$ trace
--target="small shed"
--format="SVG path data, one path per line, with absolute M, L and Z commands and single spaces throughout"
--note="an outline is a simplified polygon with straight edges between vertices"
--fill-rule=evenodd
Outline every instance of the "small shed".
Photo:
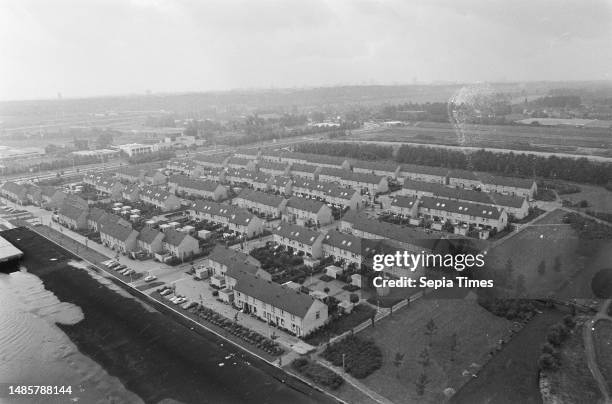
M 219 290 L 219 296 L 218 294 L 219 299 L 226 303 L 232 303 L 234 300 L 234 294 L 232 289 L 226 288 L 225 289 Z
M 298 283 L 293 281 L 290 281 L 283 283 L 282 286 L 289 288 L 293 290 L 299 290 L 301 289 L 301 285 Z
M 354 306 L 353 303 L 352 303 L 348 301 L 343 301 L 338 304 L 338 305 L 345 314 L 350 314 L 352 311 Z
M 361 288 L 362 288 L 362 276 L 359 274 L 354 274 L 352 275 L 351 276 L 351 285 Z
M 197 234 L 198 238 L 202 239 L 203 240 L 209 239 L 212 233 L 208 230 L 206 230 L 202 229 L 204 230 L 199 230 Z
M 311 268 L 313 268 L 319 265 L 320 261 L 319 259 L 316 259 L 312 257 L 304 257 L 303 259 L 303 263 L 306 267 Z
M 342 274 L 344 270 L 338 266 L 330 265 L 325 268 L 326 270 L 326 275 L 335 279 L 340 275 Z

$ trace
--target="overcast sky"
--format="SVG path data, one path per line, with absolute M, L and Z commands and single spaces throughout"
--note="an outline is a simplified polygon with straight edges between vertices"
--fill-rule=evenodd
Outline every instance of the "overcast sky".
M 53 98 L 60 92 L 65 97 L 113 94 L 218 90 L 241 88 L 295 87 L 346 84 L 383 84 L 442 81 L 612 80 L 612 0 L 404 0 L 400 1 L 322 0 L 228 0 L 210 1 L 180 0 L 0 0 L 0 99 Z

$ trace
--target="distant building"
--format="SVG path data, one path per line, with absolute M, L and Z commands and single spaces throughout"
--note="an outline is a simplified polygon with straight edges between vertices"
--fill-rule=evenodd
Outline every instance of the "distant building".
M 317 231 L 304 227 L 284 222 L 273 229 L 273 238 L 276 243 L 284 246 L 287 248 L 291 248 L 295 251 L 302 251 L 307 257 L 320 258 L 322 255 L 322 245 L 323 235 Z

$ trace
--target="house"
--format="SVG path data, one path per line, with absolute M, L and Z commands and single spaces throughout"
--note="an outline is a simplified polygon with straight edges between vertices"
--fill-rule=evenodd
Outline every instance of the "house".
M 261 155 L 261 150 L 259 149 L 249 148 L 251 149 L 241 149 L 237 150 L 234 156 L 240 158 L 252 160 L 258 160 Z
M 194 179 L 183 175 L 174 175 L 169 178 L 168 185 L 171 192 L 183 193 L 189 195 L 217 201 L 227 199 L 228 195 L 228 191 L 226 187 L 216 182 L 209 180 Z
M 246 313 L 252 314 L 269 323 L 286 330 L 300 337 L 306 336 L 326 323 L 328 316 L 328 308 L 324 303 L 310 296 L 250 274 L 245 274 L 238 279 L 234 289 L 234 305 Z
M 137 250 L 137 238 L 139 233 L 130 226 L 132 225 L 125 225 L 118 222 L 110 222 L 106 224 L 102 224 L 99 229 L 100 233 L 100 237 L 103 245 L 115 251 L 125 254 L 129 252 Z
M 218 168 L 226 168 L 226 163 L 229 159 L 229 155 L 224 153 L 225 154 L 221 154 L 207 155 L 200 154 L 194 157 L 194 162 L 198 165 L 203 167 Z
M 206 260 L 203 269 L 212 275 L 211 282 L 220 288 L 223 287 L 233 289 L 237 281 L 242 273 L 257 274 L 260 268 L 260 263 L 254 258 L 249 255 L 233 249 L 228 248 L 223 246 L 217 245 L 209 255 Z
M 147 186 L 142 188 L 140 192 L 140 200 L 145 203 L 156 207 L 160 209 L 165 212 L 174 210 L 178 209 L 181 205 L 180 199 L 173 194 L 161 188 L 151 186 Z
M 433 249 L 440 239 L 442 235 L 422 229 L 397 225 L 373 219 L 362 213 L 349 211 L 346 215 L 342 217 L 340 225 L 340 231 L 347 232 L 364 239 L 379 240 L 389 240 L 410 252 L 417 253 Z
M 286 206 L 287 200 L 281 196 L 248 189 L 243 189 L 232 201 L 233 204 L 252 212 L 263 218 L 270 219 L 279 219 Z
M 192 204 L 189 210 L 190 218 L 198 220 L 204 220 L 225 226 L 229 229 L 228 230 L 244 237 L 251 238 L 263 233 L 264 229 L 264 221 L 255 215 L 248 211 L 235 206 L 219 203 L 212 201 L 205 201 L 199 200 Z
M 52 202 L 53 198 L 54 195 L 58 192 L 59 192 L 55 187 L 51 186 L 42 186 L 40 187 L 41 193 L 41 201 L 39 206 L 47 206 Z
M 214 181 L 220 183 L 226 183 L 226 169 L 222 168 L 202 167 L 198 167 L 194 170 L 193 170 L 191 175 L 192 177 Z
M 322 254 L 322 244 L 323 236 L 317 231 L 304 227 L 284 222 L 273 229 L 273 239 L 277 244 L 285 246 L 287 248 L 291 248 L 295 251 L 301 252 L 308 257 L 320 258 Z
M 46 204 L 46 206 L 50 209 L 59 209 L 59 207 L 61 207 L 65 200 L 68 196 L 68 194 L 62 191 L 56 189 L 49 200 Z M 50 188 L 47 189 L 48 192 L 52 192 Z M 43 196 L 43 199 L 47 198 L 47 196 Z
M 118 200 L 122 199 L 122 192 L 125 187 L 119 180 L 109 176 L 110 175 L 96 174 L 86 174 L 83 179 L 84 183 L 92 187 L 102 196 L 106 198 L 110 198 L 112 200 Z
M 42 202 L 42 190 L 39 186 L 33 185 L 27 186 L 26 195 L 27 202 L 36 206 L 41 206 Z
M 342 209 L 358 209 L 362 204 L 362 200 L 361 196 L 357 190 L 351 188 L 343 187 L 331 182 L 324 182 L 311 180 L 303 178 L 296 178 L 292 185 L 292 191 L 294 196 L 305 198 L 312 198 L 324 201 L 334 207 Z
M 482 185 L 482 189 L 487 192 L 495 192 L 503 194 L 525 197 L 530 200 L 534 198 L 537 193 L 537 184 L 533 179 L 529 179 L 513 177 L 498 176 L 485 173 L 480 174 Z
M 357 173 L 372 174 L 379 176 L 387 177 L 395 179 L 399 176 L 401 166 L 399 163 L 382 161 L 372 161 L 354 160 L 349 162 L 353 172 Z
M 324 203 L 319 201 L 292 196 L 287 202 L 285 211 L 282 216 L 283 220 L 301 225 L 305 225 L 309 224 L 319 226 L 331 223 L 333 219 L 331 208 Z
M 226 167 L 232 169 L 245 169 L 251 171 L 256 171 L 256 162 L 251 159 L 234 156 L 229 158 L 226 164 Z
M 273 191 L 278 194 L 288 196 L 292 194 L 293 181 L 290 177 L 284 176 L 270 176 L 268 183 L 268 189 Z
M 445 168 L 408 164 L 402 164 L 400 169 L 399 178 L 401 182 L 404 179 L 409 179 L 417 181 L 432 182 L 446 184 L 449 170 Z
M 455 187 L 460 188 L 473 189 L 477 189 L 481 188 L 482 184 L 481 177 L 477 173 L 467 170 L 455 169 L 450 171 L 448 175 L 448 184 Z
M 390 198 L 391 204 L 390 202 L 389 211 L 393 214 L 405 218 L 416 217 L 418 212 L 418 208 L 417 197 L 411 196 L 407 196 L 395 195 Z
M 449 187 L 441 184 L 418 181 L 406 180 L 403 182 L 403 187 L 398 193 L 406 196 L 433 196 L 441 198 L 489 205 L 504 209 L 518 219 L 522 219 L 528 215 L 529 211 L 529 204 L 526 198 L 523 196 L 503 194 L 495 192 L 485 192 L 461 188 Z
M 198 240 L 184 232 L 180 232 L 174 229 L 170 228 L 164 231 L 165 238 L 162 241 L 163 249 L 168 252 L 173 256 L 184 261 L 197 254 L 199 254 L 200 250 Z
M 22 205 L 28 203 L 27 196 L 27 187 L 23 185 L 10 181 L 6 181 L 0 189 L 0 194 L 4 197 L 14 202 Z
M 419 201 L 418 214 L 425 219 L 440 223 L 444 223 L 448 221 L 454 226 L 458 226 L 465 225 L 488 229 L 503 230 L 507 225 L 508 219 L 506 211 L 493 206 L 472 203 L 445 199 L 427 196 L 422 196 Z
M 153 185 L 153 186 L 166 184 L 165 183 L 167 182 L 167 178 L 165 174 L 158 170 L 148 170 L 144 172 L 144 182 L 147 184 Z
M 64 226 L 70 229 L 74 230 L 87 229 L 87 223 L 88 209 L 81 206 L 71 204 L 67 201 L 65 201 L 60 208 L 57 214 L 58 222 Z
M 140 232 L 136 240 L 138 249 L 146 252 L 151 255 L 162 252 L 163 248 L 162 242 L 164 241 L 165 234 L 157 230 L 150 227 L 144 227 Z
M 351 172 L 345 170 L 339 181 L 341 185 L 358 190 L 363 194 L 372 196 L 373 198 L 376 194 L 388 192 L 388 182 L 387 177 L 367 173 Z
M 130 185 L 126 185 L 122 191 L 122 199 L 126 201 L 132 202 L 136 202 L 140 200 L 140 188 L 138 185 L 134 184 L 128 184 Z
M 105 210 L 95 207 L 93 207 L 89 212 L 87 219 L 87 228 L 94 231 L 98 232 L 98 226 L 103 216 L 107 215 L 107 212 Z
M 321 171 L 321 167 L 316 165 L 300 163 L 292 163 L 290 169 L 290 174 L 294 176 L 306 178 L 313 180 L 316 180 L 320 171 Z
M 258 260 L 251 256 L 242 252 L 220 245 L 216 245 L 206 259 L 205 264 L 206 269 L 210 271 L 211 274 L 224 276 L 228 269 L 240 264 L 247 264 L 256 268 L 260 268 L 260 264 Z
M 267 174 L 274 176 L 287 176 L 289 173 L 290 165 L 285 163 L 279 163 L 267 161 L 262 161 L 257 163 L 257 168 L 259 172 Z
M 97 208 L 93 208 L 88 217 L 88 227 L 92 230 L 99 232 L 102 226 L 112 223 L 116 223 L 120 224 L 124 226 L 131 226 L 130 222 L 117 215 L 105 212 L 101 215 L 98 213 L 91 214 L 91 212 L 98 212 Z
M 362 239 L 351 234 L 341 232 L 334 230 L 330 230 L 324 237 L 322 243 L 322 251 L 324 257 L 332 257 L 337 261 L 344 261 L 344 265 L 347 266 L 353 264 L 359 269 L 364 259 L 364 249 L 366 244 L 362 245 Z

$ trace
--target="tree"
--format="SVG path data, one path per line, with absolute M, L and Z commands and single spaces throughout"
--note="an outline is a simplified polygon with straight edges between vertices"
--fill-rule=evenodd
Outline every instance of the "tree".
M 351 303 L 355 304 L 359 302 L 359 296 L 357 294 L 353 293 L 351 293 L 349 298 Z
M 515 284 L 515 289 L 518 296 L 524 296 L 526 292 L 525 279 L 524 275 L 520 274 L 519 274 L 516 279 Z
M 419 396 L 423 396 L 425 392 L 426 387 L 429 382 L 427 375 L 424 372 L 420 374 L 415 383 L 416 389 L 416 391 Z
M 560 272 L 561 270 L 561 263 L 560 256 L 557 255 L 554 260 L 553 266 L 553 270 L 556 272 Z
M 451 361 L 454 361 L 455 359 L 455 355 L 458 349 L 458 338 L 457 333 L 453 333 L 451 336 L 450 350 L 451 356 Z
M 543 260 L 539 263 L 537 271 L 539 275 L 543 276 L 545 274 L 546 270 L 546 264 L 544 260 Z
M 428 336 L 429 340 L 429 344 L 431 347 L 433 337 L 437 331 L 437 326 L 432 318 L 427 322 L 426 326 L 425 335 Z
M 557 362 L 555 359 L 551 354 L 547 353 L 542 353 L 544 354 L 541 354 L 538 360 L 538 364 L 540 369 L 543 370 L 556 370 L 558 365 L 557 366 Z
M 430 363 L 430 359 L 429 350 L 427 347 L 423 349 L 419 355 L 418 363 L 424 368 L 428 367 Z

